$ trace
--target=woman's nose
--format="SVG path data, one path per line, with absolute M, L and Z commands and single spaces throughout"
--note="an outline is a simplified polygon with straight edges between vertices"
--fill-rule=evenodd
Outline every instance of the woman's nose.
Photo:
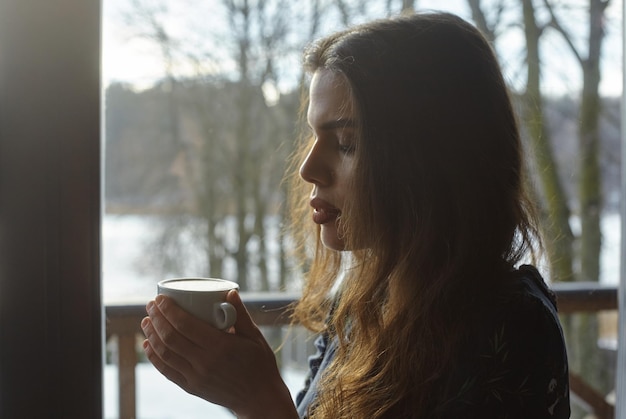
M 326 185 L 330 183 L 332 170 L 328 167 L 328 163 L 323 154 L 323 148 L 317 139 L 311 147 L 305 159 L 300 168 L 299 172 L 302 179 L 310 183 L 318 185 Z

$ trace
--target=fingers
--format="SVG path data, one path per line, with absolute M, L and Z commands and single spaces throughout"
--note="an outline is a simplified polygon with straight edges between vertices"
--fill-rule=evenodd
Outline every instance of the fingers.
M 199 332 L 196 332 L 200 330 L 204 333 L 209 333 L 215 329 L 211 327 L 205 322 L 191 315 L 178 306 L 171 298 L 159 294 L 154 301 L 158 310 L 171 325 L 181 334 L 188 337 Z
M 196 356 L 202 356 L 202 350 L 189 342 L 185 337 L 177 333 L 173 326 L 169 324 L 161 312 L 156 308 L 156 304 L 150 302 L 146 308 L 150 316 L 142 319 L 141 326 L 146 338 L 142 345 L 147 358 L 161 374 L 191 394 L 197 394 L 197 381 L 203 382 L 206 378 L 198 380 L 198 373 L 202 372 L 194 360 Z
M 238 292 L 235 290 L 231 290 L 227 296 L 227 301 L 235 307 L 237 314 L 237 319 L 234 325 L 237 335 L 253 339 L 257 339 L 262 336 L 261 332 L 253 321 L 247 309 L 243 303 Z
M 160 305 L 155 302 L 149 302 L 146 308 L 149 316 L 142 320 L 141 326 L 146 338 L 143 344 L 143 348 L 147 358 L 160 373 L 186 391 L 192 394 L 200 395 L 203 387 L 212 384 L 219 375 L 212 362 L 207 362 L 215 358 L 213 351 L 218 345 L 200 347 L 187 337 L 179 332 L 174 325 L 170 323 L 169 318 L 179 321 L 178 316 L 195 320 L 195 318 L 172 304 L 168 307 L 166 302 L 161 301 Z M 201 335 L 207 332 L 215 331 L 221 333 L 204 322 L 199 321 L 202 331 L 196 334 Z
M 184 337 L 184 341 L 173 340 L 167 345 L 181 352 L 189 354 L 190 348 L 184 344 L 193 344 L 197 350 L 217 350 L 220 346 L 215 342 L 224 342 L 226 333 L 191 315 L 182 309 L 170 298 L 160 295 L 155 298 L 155 304 L 157 309 L 155 316 L 160 314 L 163 320 L 167 322 L 162 325 L 169 330 L 161 331 L 161 323 L 155 324 L 156 328 L 162 335 L 171 331 L 174 335 L 178 334 Z
M 149 302 L 146 308 L 149 316 L 142 323 L 142 328 L 153 350 L 162 361 L 185 375 L 193 373 L 193 369 L 199 365 L 192 365 L 195 360 L 200 360 L 207 357 L 223 356 L 229 352 L 229 348 L 234 336 L 213 327 L 207 323 L 189 314 L 179 307 L 172 299 L 158 295 L 154 302 Z
M 155 303 L 152 302 L 147 305 L 147 311 L 150 317 L 144 318 L 141 325 L 148 342 L 153 355 L 159 358 L 158 363 L 166 365 L 182 373 L 192 370 L 192 367 L 184 354 L 188 355 L 197 353 L 199 348 L 180 333 L 176 329 L 168 320 L 159 309 Z
M 162 359 L 155 350 L 147 338 L 143 343 L 143 348 L 147 358 L 155 367 L 158 371 L 168 379 L 183 388 L 187 387 L 187 381 L 183 375 L 169 365 L 164 361 Z
M 214 347 L 215 342 L 225 342 L 229 338 L 222 336 L 226 333 L 209 325 L 203 321 L 195 317 L 190 315 L 182 309 L 171 299 L 162 295 L 158 295 L 155 299 L 156 307 L 158 307 L 158 311 L 176 331 L 187 338 L 190 341 L 203 348 L 209 348 Z M 262 334 L 258 328 L 253 322 L 249 313 L 242 301 L 239 294 L 235 289 L 228 293 L 226 300 L 233 305 L 237 313 L 237 319 L 234 325 L 236 333 L 239 337 L 254 339 L 262 338 Z M 160 330 L 159 324 L 156 330 Z

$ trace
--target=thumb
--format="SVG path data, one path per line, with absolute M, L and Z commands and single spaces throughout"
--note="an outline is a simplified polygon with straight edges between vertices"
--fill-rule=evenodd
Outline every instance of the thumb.
M 231 290 L 227 295 L 226 299 L 235 309 L 237 313 L 237 318 L 234 325 L 237 335 L 255 339 L 262 335 L 260 331 L 252 319 L 247 309 L 241 299 L 239 292 L 236 290 Z

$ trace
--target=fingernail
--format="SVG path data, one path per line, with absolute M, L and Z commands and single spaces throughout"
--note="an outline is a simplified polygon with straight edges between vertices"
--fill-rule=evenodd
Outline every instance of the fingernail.
M 142 319 L 141 323 L 141 327 L 144 328 L 148 325 L 149 319 L 150 318 L 146 317 Z
M 151 301 L 147 303 L 146 307 L 146 311 L 149 312 L 151 311 L 154 305 L 154 301 Z
M 159 306 L 161 306 L 162 305 L 164 301 L 164 297 L 161 295 L 157 295 L 157 297 L 155 299 L 156 304 Z

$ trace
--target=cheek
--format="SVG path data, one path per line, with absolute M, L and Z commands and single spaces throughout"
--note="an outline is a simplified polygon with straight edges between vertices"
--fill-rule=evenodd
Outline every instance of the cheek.
M 347 156 L 342 159 L 341 163 L 337 167 L 337 180 L 343 185 L 351 183 L 355 175 L 356 168 L 356 164 L 354 156 Z
M 334 173 L 335 177 L 335 195 L 338 202 L 336 202 L 337 205 L 343 208 L 346 200 L 351 198 L 349 196 L 354 184 L 354 174 L 353 170 L 348 170 L 352 167 L 341 167 Z

